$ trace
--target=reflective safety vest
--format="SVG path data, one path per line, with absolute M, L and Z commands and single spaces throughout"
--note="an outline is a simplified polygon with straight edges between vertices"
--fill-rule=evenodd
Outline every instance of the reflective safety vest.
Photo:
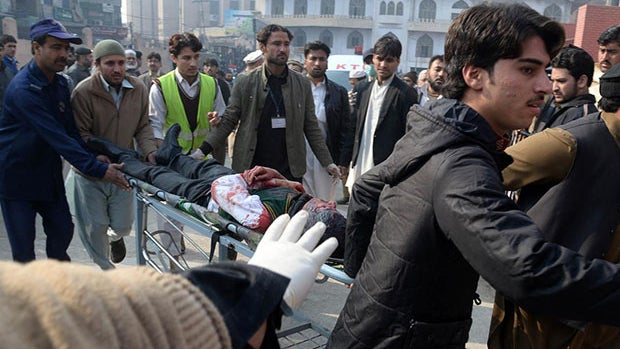
M 209 122 L 207 113 L 213 110 L 213 105 L 217 90 L 215 80 L 210 76 L 200 73 L 200 87 L 197 120 L 197 126 L 194 132 L 191 131 L 186 113 L 181 98 L 175 75 L 174 70 L 158 78 L 167 109 L 165 128 L 166 130 L 175 123 L 179 123 L 181 130 L 178 139 L 179 144 L 186 154 L 200 146 L 205 139 L 209 131 Z

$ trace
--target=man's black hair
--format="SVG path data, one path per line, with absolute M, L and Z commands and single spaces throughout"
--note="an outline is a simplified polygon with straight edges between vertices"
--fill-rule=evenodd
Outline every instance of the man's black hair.
M 554 57 L 564 44 L 565 36 L 563 25 L 540 14 L 526 5 L 514 4 L 493 3 L 474 6 L 462 12 L 450 25 L 446 38 L 444 51 L 446 78 L 441 94 L 448 98 L 461 99 L 467 88 L 462 72 L 463 68 L 469 65 L 483 69 L 492 74 L 494 65 L 501 59 L 513 59 L 521 56 L 524 41 L 537 35 L 544 43 L 546 51 L 549 57 Z
M 558 54 L 551 61 L 551 68 L 562 68 L 567 69 L 572 77 L 577 81 L 583 74 L 588 78 L 587 84 L 588 88 L 592 84 L 594 69 L 594 59 L 583 49 L 573 45 L 569 45 L 569 46 L 562 48 Z
M 175 34 L 171 36 L 168 46 L 168 50 L 173 56 L 177 57 L 180 53 L 183 48 L 188 47 L 194 52 L 199 52 L 203 47 L 203 46 L 199 39 L 193 34 L 188 32 L 185 32 L 181 34 Z
M 3 43 L 1 44 L 6 45 L 6 43 L 17 43 L 17 41 L 15 37 L 11 35 L 7 34 L 5 34 L 0 36 L 0 43 Z
M 374 55 L 385 57 L 392 56 L 390 57 L 400 58 L 402 51 L 402 45 L 398 38 L 394 35 L 389 33 L 378 39 L 373 48 Z
M 160 63 L 161 61 L 161 55 L 159 53 L 152 51 L 154 52 L 150 52 L 147 56 L 147 60 L 153 59 L 157 59 Z
M 616 42 L 620 45 L 620 25 L 617 25 L 610 27 L 603 31 L 600 35 L 597 41 L 598 44 L 604 46 L 610 43 L 611 42 Z
M 315 42 L 310 42 L 305 44 L 304 49 L 304 56 L 306 59 L 311 50 L 315 50 L 313 51 L 319 50 L 323 50 L 326 54 L 328 58 L 331 52 L 330 48 L 324 43 L 321 41 L 313 41 Z
M 264 27 L 258 32 L 256 36 L 256 40 L 266 46 L 268 40 L 272 33 L 277 32 L 284 32 L 288 35 L 289 41 L 292 41 L 294 37 L 292 33 L 291 33 L 289 29 L 283 26 L 275 24 L 271 24 Z

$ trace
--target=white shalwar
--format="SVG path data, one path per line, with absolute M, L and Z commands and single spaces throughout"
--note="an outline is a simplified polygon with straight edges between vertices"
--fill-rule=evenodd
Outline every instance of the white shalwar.
M 389 79 L 385 80 L 380 86 L 376 79 L 372 86 L 371 94 L 369 98 L 368 108 L 362 131 L 356 164 L 349 173 L 346 184 L 348 188 L 352 188 L 355 180 L 374 166 L 373 150 L 374 144 L 374 136 L 380 115 L 382 104 L 389 86 L 393 80 L 394 74 Z
M 317 198 L 327 201 L 335 201 L 334 197 L 336 193 L 335 183 L 333 178 L 321 164 L 315 155 L 306 138 L 306 171 L 303 177 L 302 183 L 307 193 Z M 327 134 L 327 124 L 325 106 L 326 87 L 324 81 L 316 85 L 311 83 L 316 115 L 320 129 L 325 140 Z

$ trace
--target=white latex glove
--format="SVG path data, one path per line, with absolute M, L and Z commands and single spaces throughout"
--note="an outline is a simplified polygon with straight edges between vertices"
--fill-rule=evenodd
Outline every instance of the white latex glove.
M 189 155 L 189 156 L 198 161 L 199 161 L 203 160 L 205 156 L 203 152 L 202 152 L 200 148 L 198 148 Z
M 308 212 L 301 210 L 291 220 L 288 214 L 280 215 L 268 228 L 249 263 L 258 266 L 265 268 L 291 279 L 282 300 L 293 310 L 298 309 L 309 291 L 321 266 L 337 247 L 338 243 L 334 237 L 330 238 L 314 249 L 326 228 L 322 222 L 318 222 L 301 236 L 308 217 Z
M 326 169 L 332 177 L 340 179 L 342 176 L 341 172 L 339 167 L 333 163 L 331 164 L 329 164 Z

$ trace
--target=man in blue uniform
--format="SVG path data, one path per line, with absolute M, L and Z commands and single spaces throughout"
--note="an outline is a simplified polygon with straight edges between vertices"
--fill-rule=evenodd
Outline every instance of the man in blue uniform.
M 30 32 L 33 60 L 17 74 L 8 87 L 0 123 L 0 202 L 14 261 L 26 262 L 34 260 L 35 214 L 41 215 L 45 232 L 47 236 L 46 251 L 48 257 L 60 260 L 70 260 L 66 251 L 73 236 L 73 225 L 66 200 L 63 182 L 61 156 L 86 175 L 112 182 L 129 190 L 128 184 L 119 171 L 122 165 L 104 163 L 97 160 L 94 154 L 87 151 L 78 133 L 70 107 L 70 97 L 66 79 L 56 73 L 65 69 L 70 43 L 81 44 L 82 40 L 75 35 L 67 32 L 63 25 L 52 19 L 43 19 L 32 26 Z

